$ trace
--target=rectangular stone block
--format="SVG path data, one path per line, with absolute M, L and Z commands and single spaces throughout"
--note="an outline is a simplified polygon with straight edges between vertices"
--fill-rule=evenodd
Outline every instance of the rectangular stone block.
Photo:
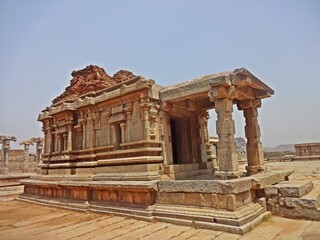
M 157 197 L 157 201 L 155 202 L 162 204 L 169 204 L 170 202 L 170 195 L 171 193 L 162 192 L 158 192 Z
M 218 209 L 218 199 L 217 194 L 213 194 L 211 195 L 212 197 L 212 207 L 216 209 L 217 207 Z
M 111 190 L 110 193 L 110 201 L 116 202 L 117 200 L 118 202 L 118 192 L 114 190 Z
M 184 205 L 186 201 L 186 198 L 185 193 L 171 193 L 170 196 L 170 204 L 177 205 Z
M 204 207 L 208 207 L 212 208 L 213 206 L 213 201 L 212 194 L 201 193 L 199 194 L 200 200 L 200 206 Z
M 110 192 L 106 190 L 105 191 L 101 191 L 101 200 L 108 202 L 110 201 Z
M 217 208 L 220 209 L 227 209 L 227 195 L 219 194 L 217 194 L 217 202 L 218 200 Z
M 133 192 L 133 202 L 139 204 L 145 204 L 146 200 L 146 198 L 145 193 L 139 192 Z
M 235 195 L 231 194 L 228 194 L 226 198 L 227 198 L 227 210 L 234 211 L 236 208 L 236 199 Z
M 200 200 L 199 193 L 185 193 L 185 203 L 186 205 L 195 206 L 200 206 Z
M 278 188 L 277 188 L 273 186 L 269 186 L 265 188 L 264 189 L 265 195 L 268 196 L 274 196 L 278 194 Z
M 133 203 L 133 193 L 129 191 L 125 191 L 124 193 L 123 191 L 122 197 L 123 201 L 127 203 Z

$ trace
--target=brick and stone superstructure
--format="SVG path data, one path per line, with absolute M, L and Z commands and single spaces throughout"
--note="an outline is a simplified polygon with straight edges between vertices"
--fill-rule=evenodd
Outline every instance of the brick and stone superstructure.
M 52 105 L 42 111 L 37 119 L 43 123 L 44 141 L 44 151 L 40 165 L 41 173 L 32 179 L 24 181 L 25 189 L 21 198 L 47 202 L 60 201 L 71 201 L 75 208 L 81 208 L 78 202 L 87 202 L 83 207 L 97 210 L 159 219 L 176 218 L 197 219 L 217 227 L 232 225 L 235 232 L 248 231 L 248 222 L 262 217 L 265 212 L 265 202 L 257 199 L 256 190 L 283 180 L 287 173 L 270 176 L 265 172 L 258 120 L 258 110 L 261 106 L 261 100 L 274 94 L 273 90 L 244 68 L 222 73 L 204 76 L 172 86 L 162 87 L 153 80 L 122 70 L 111 77 L 99 66 L 89 66 L 84 69 L 72 73 L 73 78 L 64 92 L 53 101 Z M 232 115 L 235 105 L 243 112 L 246 123 L 245 129 L 248 165 L 244 174 L 239 170 L 237 152 L 234 138 L 235 132 L 235 125 Z M 216 129 L 219 138 L 216 142 L 218 161 L 213 161 L 212 140 L 208 137 L 208 109 L 215 109 L 217 114 Z M 169 205 L 178 205 L 182 208 L 190 206 L 196 210 L 184 209 L 185 217 L 171 208 L 172 215 L 167 215 Z M 196 176 L 206 174 L 212 177 L 210 181 L 196 181 Z M 208 217 L 200 217 L 199 208 L 208 208 Z M 240 214 L 240 208 L 246 208 Z M 225 211 L 215 213 L 217 209 Z

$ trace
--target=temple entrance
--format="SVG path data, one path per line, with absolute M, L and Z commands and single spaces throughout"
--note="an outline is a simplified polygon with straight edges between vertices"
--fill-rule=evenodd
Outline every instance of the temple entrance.
M 191 130 L 189 130 L 193 127 L 190 125 L 190 120 L 187 118 L 171 118 L 170 121 L 171 130 L 172 146 L 173 162 L 174 164 L 178 164 L 193 163 L 193 152 Z

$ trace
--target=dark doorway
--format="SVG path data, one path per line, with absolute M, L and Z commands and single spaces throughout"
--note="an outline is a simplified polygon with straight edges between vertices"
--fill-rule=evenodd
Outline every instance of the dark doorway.
M 173 162 L 174 164 L 178 164 L 177 151 L 177 140 L 176 136 L 177 138 L 176 125 L 176 120 L 174 119 L 170 119 L 171 133 L 172 152 L 173 156 Z
M 173 164 L 179 164 L 192 163 L 193 161 L 192 137 L 190 125 L 190 122 L 188 118 L 175 118 L 170 120 L 171 131 L 172 147 L 173 160 Z

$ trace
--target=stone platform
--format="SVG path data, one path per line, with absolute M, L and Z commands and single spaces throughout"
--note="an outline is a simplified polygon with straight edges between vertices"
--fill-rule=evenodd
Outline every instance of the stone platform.
M 50 176 L 47 180 L 43 177 L 20 181 L 25 185 L 24 193 L 20 195 L 19 199 L 48 205 L 80 210 L 87 210 L 95 212 L 113 213 L 118 215 L 131 217 L 144 220 L 154 220 L 204 228 L 240 234 L 246 233 L 270 215 L 266 208 L 266 199 L 260 194 L 266 186 L 285 181 L 293 171 L 281 171 L 283 172 L 262 173 L 249 177 L 227 180 L 203 180 L 141 181 L 95 181 L 90 178 L 79 177 L 67 178 Z

